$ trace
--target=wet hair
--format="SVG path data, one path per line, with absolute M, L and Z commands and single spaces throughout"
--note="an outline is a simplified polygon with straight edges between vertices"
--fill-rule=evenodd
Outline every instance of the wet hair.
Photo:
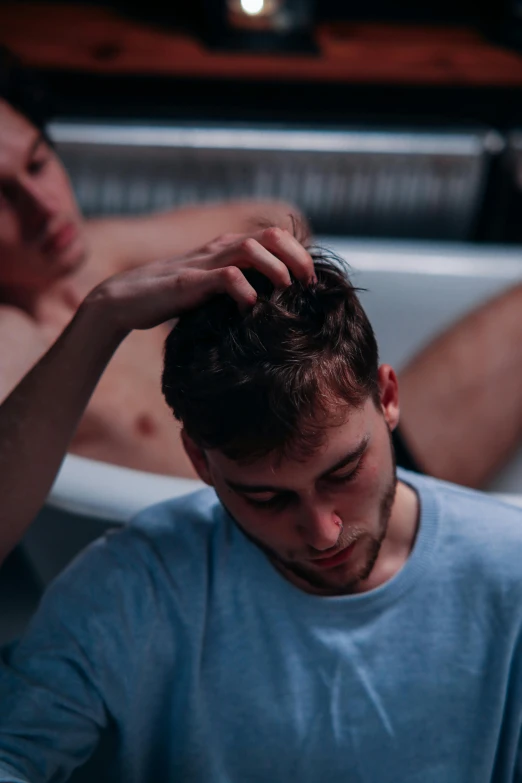
M 5 47 L 0 45 L 0 98 L 21 114 L 34 126 L 41 132 L 45 139 L 49 142 L 46 130 L 46 125 L 51 116 L 52 110 L 49 94 L 42 78 L 22 65 L 20 61 Z
M 312 250 L 317 282 L 308 286 L 294 280 L 286 289 L 274 289 L 268 278 L 256 271 L 248 270 L 244 274 L 259 294 L 256 303 L 247 314 L 241 313 L 233 300 L 225 295 L 217 296 L 205 305 L 182 316 L 166 340 L 162 388 L 167 403 L 192 440 L 204 449 L 218 449 L 230 459 L 247 463 L 274 453 L 280 457 L 305 459 L 323 444 L 325 428 L 346 419 L 351 407 L 361 407 L 369 397 L 379 406 L 378 351 L 373 330 L 347 274 L 347 266 L 339 259 L 320 250 Z

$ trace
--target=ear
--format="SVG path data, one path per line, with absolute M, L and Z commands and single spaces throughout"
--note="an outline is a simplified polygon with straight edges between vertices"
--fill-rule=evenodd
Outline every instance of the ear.
M 383 414 L 386 421 L 391 431 L 395 429 L 399 423 L 400 413 L 399 402 L 398 381 L 394 370 L 390 365 L 382 364 L 378 370 L 378 378 L 380 394 L 380 401 Z
M 181 432 L 182 441 L 186 452 L 196 472 L 202 481 L 210 486 L 214 486 L 205 452 L 188 436 L 184 429 Z

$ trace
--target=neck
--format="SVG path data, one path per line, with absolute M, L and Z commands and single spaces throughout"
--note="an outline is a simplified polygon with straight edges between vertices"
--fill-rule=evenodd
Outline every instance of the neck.
M 419 500 L 416 492 L 409 486 L 400 481 L 398 483 L 386 534 L 373 569 L 368 578 L 361 583 L 359 592 L 365 592 L 375 589 L 389 580 L 403 567 L 410 555 L 416 539 L 420 514 Z

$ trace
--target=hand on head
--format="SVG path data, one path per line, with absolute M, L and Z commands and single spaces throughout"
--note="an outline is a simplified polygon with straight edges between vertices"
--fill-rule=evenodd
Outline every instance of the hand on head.
M 122 331 L 151 328 L 199 306 L 215 295 L 225 293 L 233 298 L 241 309 L 249 309 L 255 302 L 258 295 L 241 270 L 254 269 L 266 275 L 275 287 L 285 287 L 292 282 L 292 277 L 305 283 L 314 282 L 315 275 L 312 257 L 298 240 L 287 230 L 270 226 L 252 235 L 224 235 L 183 257 L 159 261 L 121 273 L 104 281 L 86 299 L 108 309 L 115 327 Z

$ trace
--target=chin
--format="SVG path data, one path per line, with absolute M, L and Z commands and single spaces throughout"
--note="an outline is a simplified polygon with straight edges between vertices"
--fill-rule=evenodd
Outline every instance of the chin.
M 294 563 L 285 565 L 278 563 L 279 570 L 292 582 L 306 591 L 321 594 L 335 594 L 339 595 L 354 592 L 360 581 L 360 577 L 358 572 L 346 566 L 340 566 L 335 569 L 329 570 L 329 573 L 322 573 Z
M 311 591 L 326 595 L 345 595 L 359 592 L 365 581 L 373 571 L 380 550 L 382 539 L 372 539 L 359 550 L 349 562 L 339 565 L 323 572 L 293 563 L 286 566 L 287 570 L 299 581 L 305 590 L 307 585 Z
M 53 270 L 58 275 L 71 273 L 81 266 L 85 260 L 87 255 L 86 249 L 84 243 L 80 240 L 75 240 L 71 245 L 52 257 L 52 264 Z

